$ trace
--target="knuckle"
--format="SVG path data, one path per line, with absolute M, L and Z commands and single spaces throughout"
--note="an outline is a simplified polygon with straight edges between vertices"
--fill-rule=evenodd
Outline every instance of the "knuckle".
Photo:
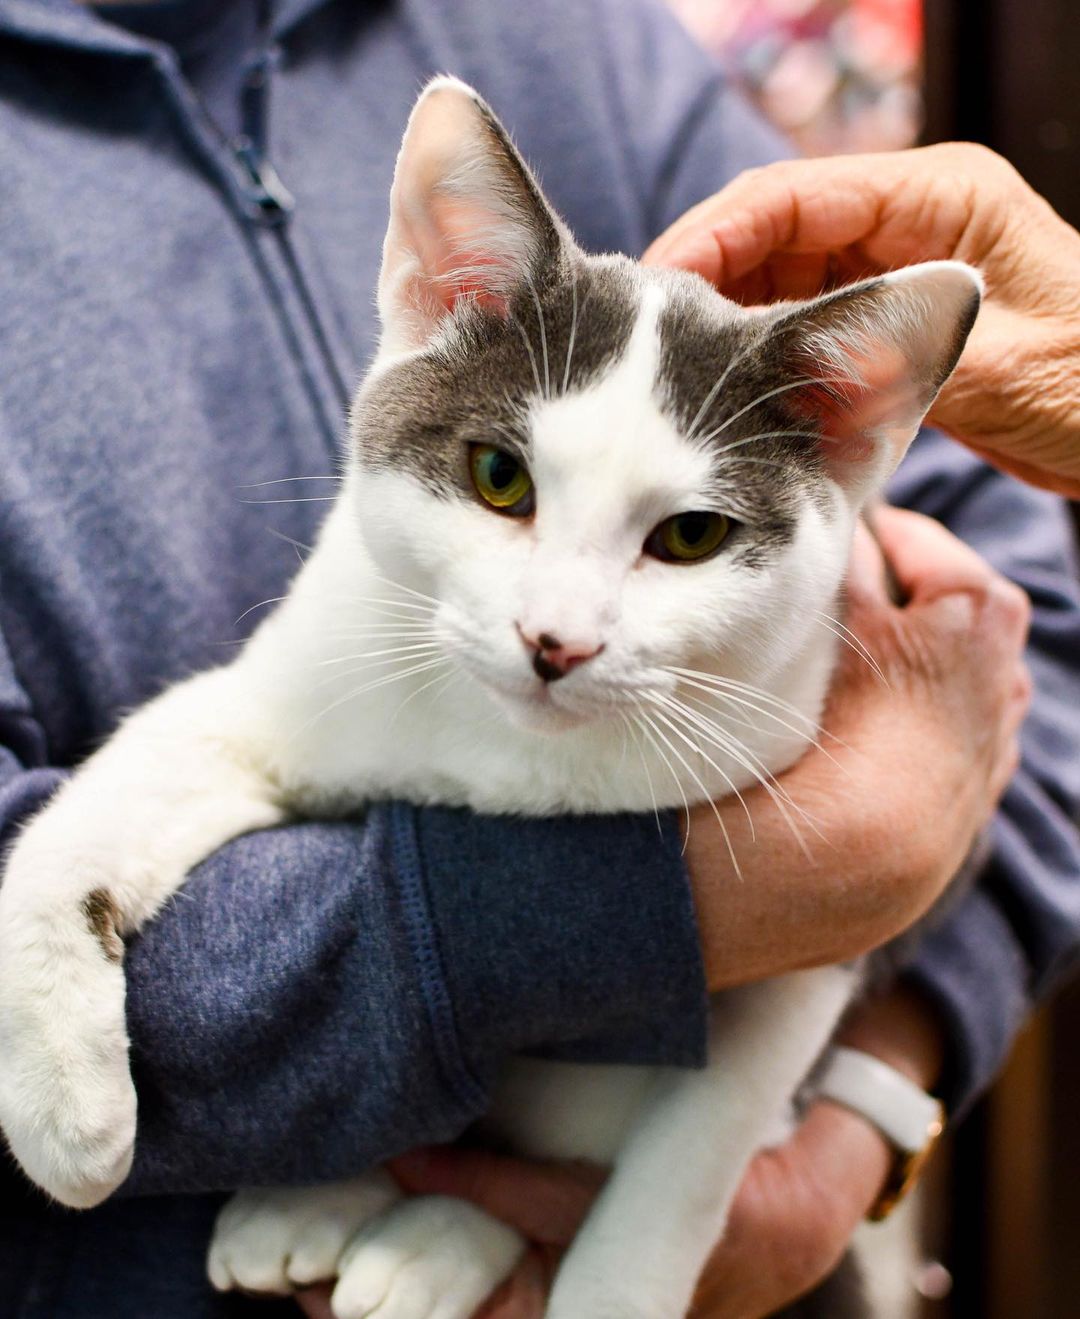
M 987 602 L 992 609 L 995 623 L 1004 628 L 1013 639 L 1025 637 L 1030 626 L 1032 611 L 1031 601 L 1026 592 L 1015 584 L 1002 577 L 993 577 L 987 592 Z

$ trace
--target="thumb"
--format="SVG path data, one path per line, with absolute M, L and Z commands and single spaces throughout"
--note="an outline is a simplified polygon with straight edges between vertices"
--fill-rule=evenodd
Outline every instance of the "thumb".
M 980 555 L 931 518 L 905 510 L 883 506 L 875 512 L 874 527 L 881 546 L 908 600 L 914 605 L 928 604 L 942 597 L 959 593 L 984 594 L 995 579 L 993 571 Z
M 412 1194 L 440 1194 L 469 1200 L 514 1228 L 530 1240 L 547 1245 L 566 1245 L 574 1238 L 607 1174 L 591 1165 L 531 1162 L 482 1150 L 434 1147 L 410 1153 L 390 1162 L 389 1169 L 405 1190 Z

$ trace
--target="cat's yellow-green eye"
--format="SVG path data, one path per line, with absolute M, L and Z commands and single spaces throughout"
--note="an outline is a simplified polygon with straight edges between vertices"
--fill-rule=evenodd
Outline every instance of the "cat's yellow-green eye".
M 713 512 L 691 511 L 668 518 L 657 526 L 645 542 L 645 552 L 663 561 L 689 563 L 700 561 L 712 555 L 725 540 L 731 528 L 731 521 L 725 515 Z
M 528 472 L 518 459 L 504 450 L 485 444 L 472 444 L 470 448 L 469 458 L 470 472 L 475 489 L 482 500 L 496 511 L 512 516 L 526 517 L 533 511 L 534 501 L 533 484 Z

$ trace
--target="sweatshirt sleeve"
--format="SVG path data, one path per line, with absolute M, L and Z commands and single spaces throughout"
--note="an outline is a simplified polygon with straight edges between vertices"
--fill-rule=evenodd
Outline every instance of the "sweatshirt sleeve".
M 376 806 L 355 824 L 301 823 L 239 838 L 209 858 L 128 950 L 128 1020 L 140 1109 L 135 1165 L 125 1193 L 179 1192 L 332 1178 L 348 1174 L 417 1144 L 454 1137 L 485 1111 L 499 1064 L 510 1051 L 604 1036 L 618 1056 L 690 1066 L 703 1060 L 706 996 L 692 903 L 674 820 L 633 817 L 525 821 L 394 803 Z M 0 836 L 9 841 L 20 822 L 44 804 L 67 774 L 48 764 L 46 741 L 0 639 Z
M 943 1096 L 952 1112 L 961 1113 L 994 1078 L 1026 1016 L 1077 964 L 1080 954 L 1080 713 L 1080 576 L 1068 512 L 1063 502 L 1005 477 L 940 435 L 924 432 L 901 469 L 891 492 L 894 499 L 941 520 L 1029 593 L 1034 609 L 1027 658 L 1034 682 L 1033 705 L 1022 735 L 1022 763 L 992 825 L 993 855 L 975 887 L 943 923 L 924 937 L 905 976 L 934 1004 L 947 1030 L 950 1044 Z
M 499 1064 L 510 1051 L 609 1034 L 623 1041 L 621 1056 L 689 1065 L 702 1060 L 706 1001 L 693 909 L 673 822 L 636 817 L 523 820 L 393 804 L 374 806 L 359 824 L 304 824 L 241 837 L 208 859 L 129 950 L 129 1028 L 141 1108 L 135 1163 L 127 1194 L 323 1180 L 350 1174 L 418 1144 L 451 1139 L 486 1110 Z

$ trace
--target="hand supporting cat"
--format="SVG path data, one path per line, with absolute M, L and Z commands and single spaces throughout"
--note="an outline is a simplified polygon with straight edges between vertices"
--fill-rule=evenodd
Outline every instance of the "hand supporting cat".
M 198 862 L 228 839 L 295 814 L 333 815 L 385 794 L 530 815 L 688 806 L 761 782 L 796 830 L 808 823 L 773 780 L 814 738 L 843 625 L 835 617 L 856 517 L 896 465 L 960 350 L 979 303 L 980 280 L 968 268 L 946 262 L 911 268 L 802 304 L 746 313 L 691 276 L 647 271 L 620 257 L 587 257 L 577 248 L 489 109 L 463 85 L 441 78 L 427 88 L 411 117 L 396 172 L 379 294 L 384 339 L 354 407 L 349 472 L 315 549 L 286 598 L 233 663 L 167 692 L 128 720 L 19 838 L 0 895 L 0 1120 L 26 1172 L 65 1204 L 93 1205 L 123 1180 L 131 1161 L 135 1104 L 127 1067 L 118 936 L 148 920 Z M 678 1319 L 749 1159 L 770 1133 L 854 990 L 853 972 L 825 966 L 726 994 L 714 1004 L 709 1067 L 699 1075 L 552 1066 L 514 1073 L 492 1120 L 526 1152 L 612 1159 L 617 1170 L 557 1280 L 550 1313 L 558 1319 Z M 242 1203 L 272 1230 L 248 1232 L 239 1207 L 223 1217 L 211 1267 L 223 1285 L 261 1275 L 284 1287 L 302 1261 L 337 1254 L 339 1319 L 378 1310 L 381 1319 L 467 1319 L 466 1295 L 511 1267 L 521 1243 L 465 1205 L 388 1202 L 378 1176 L 348 1188 L 251 1194 Z M 470 1263 L 461 1289 L 446 1280 L 447 1240 Z

